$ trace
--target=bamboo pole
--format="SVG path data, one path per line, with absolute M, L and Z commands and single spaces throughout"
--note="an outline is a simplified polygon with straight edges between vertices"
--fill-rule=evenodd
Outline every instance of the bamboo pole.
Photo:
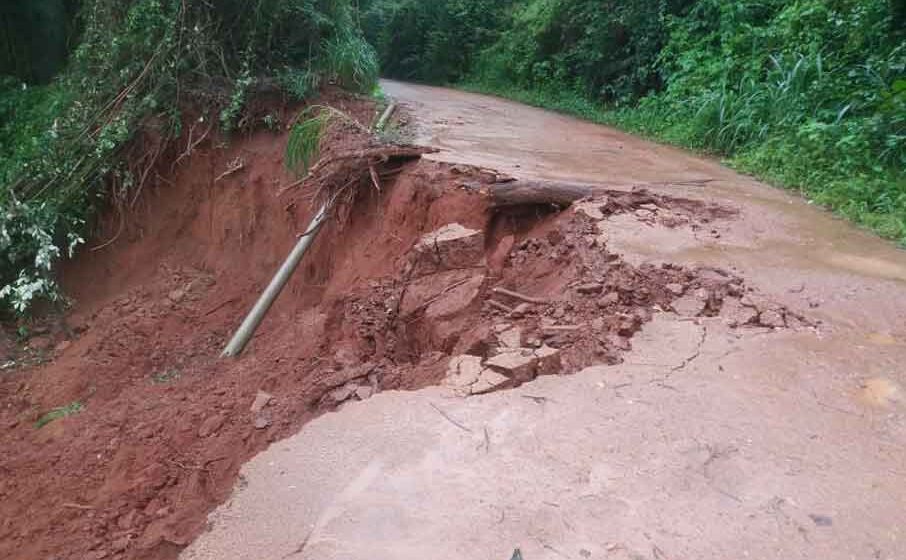
M 388 105 L 388 106 L 376 124 L 375 129 L 379 132 L 383 130 L 397 108 L 397 104 L 395 102 Z
M 326 221 L 333 199 L 324 203 L 312 221 L 307 230 L 300 238 L 297 244 L 270 283 L 222 353 L 221 358 L 239 357 L 263 320 L 270 308 L 279 296 Z

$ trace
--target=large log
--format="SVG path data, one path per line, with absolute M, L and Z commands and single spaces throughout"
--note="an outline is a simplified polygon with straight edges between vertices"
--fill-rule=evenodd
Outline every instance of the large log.
M 492 207 L 496 208 L 529 205 L 551 205 L 563 208 L 571 206 L 574 202 L 592 195 L 602 190 L 602 186 L 588 184 L 538 180 L 530 180 L 525 179 L 487 185 L 483 187 L 490 197 Z

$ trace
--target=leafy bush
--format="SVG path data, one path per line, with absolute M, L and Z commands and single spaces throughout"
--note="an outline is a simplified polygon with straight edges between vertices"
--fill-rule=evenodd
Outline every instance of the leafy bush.
M 227 84 L 232 90 L 220 115 L 224 129 L 232 128 L 260 77 L 280 74 L 299 86 L 291 91 L 305 96 L 322 77 L 362 91 L 370 91 L 377 79 L 376 57 L 359 32 L 353 4 L 348 0 L 83 0 L 79 18 L 82 36 L 65 69 L 49 86 L 33 87 L 14 79 L 0 80 L 0 112 L 2 131 L 0 169 L 0 301 L 22 313 L 35 299 L 60 297 L 52 273 L 53 262 L 83 242 L 84 226 L 102 200 L 110 197 L 124 212 L 140 191 L 154 158 L 129 159 L 136 142 L 136 130 L 153 128 L 164 143 L 179 134 L 179 107 L 197 93 L 218 92 Z M 6 42 L 16 41 L 16 37 L 4 35 Z

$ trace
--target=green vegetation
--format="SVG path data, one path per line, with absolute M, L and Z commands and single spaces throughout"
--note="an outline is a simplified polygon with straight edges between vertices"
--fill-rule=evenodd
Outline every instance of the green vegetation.
M 370 92 L 377 80 L 377 57 L 360 32 L 354 4 L 349 0 L 36 0 L 0 9 L 6 24 L 0 32 L 0 71 L 8 75 L 0 80 L 0 307 L 23 312 L 36 300 L 61 298 L 52 274 L 55 262 L 84 243 L 85 230 L 99 206 L 112 205 L 126 216 L 139 195 L 155 162 L 170 141 L 180 135 L 182 107 L 221 107 L 204 119 L 218 120 L 227 133 L 243 124 L 241 117 L 246 101 L 261 84 L 274 79 L 292 93 L 304 98 L 326 79 L 355 90 Z M 69 38 L 63 45 L 42 49 L 35 40 L 54 30 Z M 48 74 L 63 68 L 50 82 Z
M 661 140 L 725 156 L 732 165 L 793 189 L 884 235 L 906 245 L 906 2 L 900 0 L 663 0 L 656 2 L 569 0 L 524 0 L 501 2 L 478 0 L 372 0 L 367 6 L 365 26 L 389 76 L 433 82 L 453 83 L 611 124 Z
M 35 423 L 35 427 L 39 429 L 57 420 L 83 412 L 86 407 L 80 402 L 77 401 L 65 406 L 56 408 L 41 416 Z
M 181 377 L 182 374 L 180 370 L 176 369 L 166 369 L 152 375 L 151 380 L 154 385 L 162 385 L 172 383 L 178 381 Z
M 313 106 L 307 108 L 297 118 L 291 128 L 286 150 L 285 164 L 289 170 L 295 171 L 301 175 L 306 174 L 316 159 L 319 152 L 322 136 L 334 114 L 331 110 L 323 106 Z
M 363 27 L 368 38 L 379 52 L 383 74 L 402 79 L 445 83 L 456 82 L 473 66 L 476 55 L 495 40 L 507 23 L 508 7 L 516 3 L 512 0 L 361 0 Z

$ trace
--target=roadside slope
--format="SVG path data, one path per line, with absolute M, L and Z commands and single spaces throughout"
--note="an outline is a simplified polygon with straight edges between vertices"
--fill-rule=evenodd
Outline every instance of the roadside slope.
M 520 547 L 525 558 L 703 558 L 896 558 L 906 554 L 899 512 L 906 510 L 906 411 L 902 389 L 906 381 L 906 253 L 794 198 L 708 161 L 604 128 L 490 97 L 390 82 L 384 88 L 412 110 L 419 138 L 445 151 L 431 157 L 489 167 L 514 175 L 604 183 L 615 189 L 725 205 L 739 212 L 734 218 L 706 226 L 664 220 L 679 207 L 651 205 L 613 213 L 603 201 L 583 211 L 593 222 L 595 240 L 629 264 L 716 267 L 744 277 L 752 306 L 768 302 L 756 321 L 739 325 L 726 302 L 716 315 L 679 306 L 656 310 L 619 365 L 589 367 L 571 377 L 544 377 L 511 391 L 463 399 L 444 387 L 409 393 L 387 392 L 311 422 L 296 436 L 274 445 L 243 468 L 243 481 L 230 501 L 211 517 L 211 529 L 183 554 L 184 560 L 273 558 L 358 559 L 380 553 L 383 558 L 508 558 Z M 535 295 L 556 300 L 565 294 L 536 284 Z

